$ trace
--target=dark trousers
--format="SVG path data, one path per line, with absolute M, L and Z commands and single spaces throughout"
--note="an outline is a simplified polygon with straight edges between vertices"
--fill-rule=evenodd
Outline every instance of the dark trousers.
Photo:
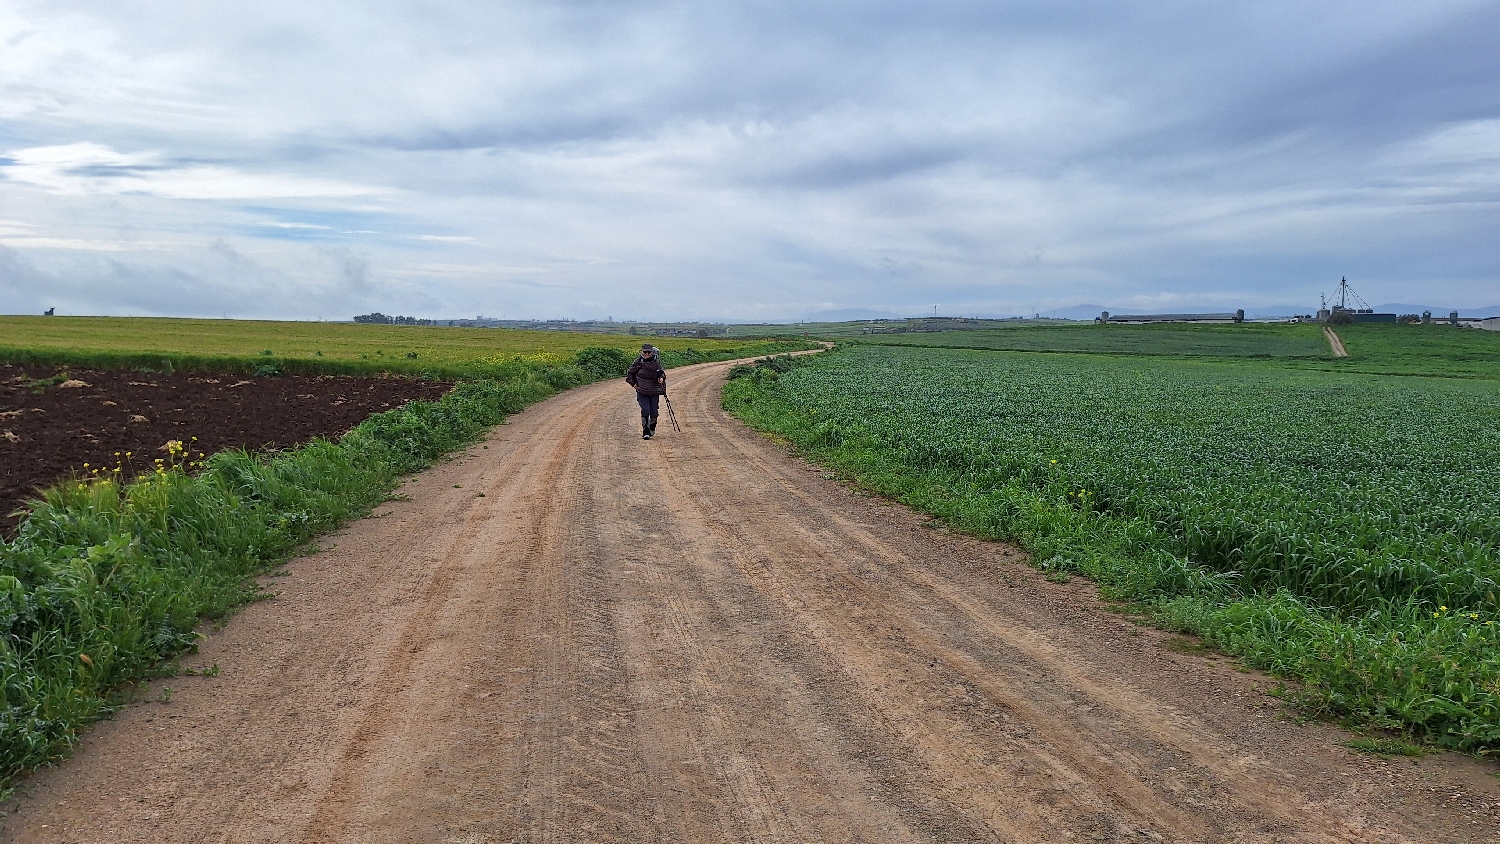
M 642 393 L 637 393 L 637 399 L 643 417 L 657 417 L 661 395 L 650 395 Z

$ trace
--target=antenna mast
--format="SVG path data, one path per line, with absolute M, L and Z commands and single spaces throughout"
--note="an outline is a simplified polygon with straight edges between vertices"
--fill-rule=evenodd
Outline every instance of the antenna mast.
M 1348 285 L 1346 277 L 1342 277 L 1339 287 L 1339 295 L 1338 304 L 1334 306 L 1334 311 L 1346 311 L 1358 313 L 1372 313 L 1372 308 Z M 1360 307 L 1351 307 L 1351 300 Z

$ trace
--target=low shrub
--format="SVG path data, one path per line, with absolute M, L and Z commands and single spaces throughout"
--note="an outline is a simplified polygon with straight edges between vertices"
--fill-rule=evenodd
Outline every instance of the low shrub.
M 575 356 L 575 365 L 595 378 L 601 380 L 624 376 L 631 362 L 631 358 L 623 351 L 615 348 L 599 347 L 591 347 L 580 350 Z
M 775 377 L 790 371 L 794 368 L 805 363 L 806 358 L 799 358 L 789 354 L 764 357 L 750 363 L 735 365 L 728 374 L 728 380 L 735 380 L 746 377 L 759 378 Z

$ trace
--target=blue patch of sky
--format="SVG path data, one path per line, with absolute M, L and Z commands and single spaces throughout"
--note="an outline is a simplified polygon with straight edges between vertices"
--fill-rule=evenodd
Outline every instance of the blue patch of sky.
M 427 231 L 410 221 L 382 214 L 364 214 L 357 212 L 322 212 L 258 208 L 253 211 L 263 218 L 231 227 L 237 234 L 264 240 L 319 243 L 356 241 L 377 242 L 383 247 L 415 251 L 429 251 L 473 244 L 474 238 L 451 233 L 447 230 Z
M 343 210 L 324 210 L 259 206 L 243 206 L 238 209 L 259 219 L 254 222 L 243 223 L 235 227 L 239 233 L 256 238 L 295 241 L 340 241 L 355 238 L 378 237 L 390 231 L 400 231 L 409 227 L 409 221 L 393 220 L 390 214 Z

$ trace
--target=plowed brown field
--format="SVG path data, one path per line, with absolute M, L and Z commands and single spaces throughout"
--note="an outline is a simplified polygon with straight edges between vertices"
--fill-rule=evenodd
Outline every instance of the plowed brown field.
M 1048 583 L 1007 546 L 950 535 L 901 507 L 854 494 L 726 417 L 717 404 L 724 363 L 676 371 L 673 397 L 685 430 L 641 442 L 630 392 L 617 382 L 574 390 L 515 416 L 483 445 L 410 481 L 406 494 L 271 581 L 280 597 L 247 607 L 188 661 L 221 673 L 172 679 L 169 702 L 136 704 L 93 731 L 72 760 L 34 777 L 0 836 L 16 842 L 1053 842 L 1494 842 L 1500 835 L 1494 768 L 1457 757 L 1386 761 L 1345 750 L 1346 736 L 1328 725 L 1298 723 L 1262 692 L 1268 679 L 1165 647 L 1166 637 L 1101 608 L 1086 583 Z
M 337 437 L 372 414 L 418 399 L 435 400 L 453 386 L 449 383 L 403 378 L 361 378 L 342 376 L 245 377 L 27 366 L 0 364 L 0 533 L 11 532 L 19 518 L 10 516 L 41 488 L 71 475 L 120 466 L 127 477 L 150 469 L 167 441 L 176 439 L 190 446 L 193 455 L 235 448 L 290 447 L 318 437 Z

